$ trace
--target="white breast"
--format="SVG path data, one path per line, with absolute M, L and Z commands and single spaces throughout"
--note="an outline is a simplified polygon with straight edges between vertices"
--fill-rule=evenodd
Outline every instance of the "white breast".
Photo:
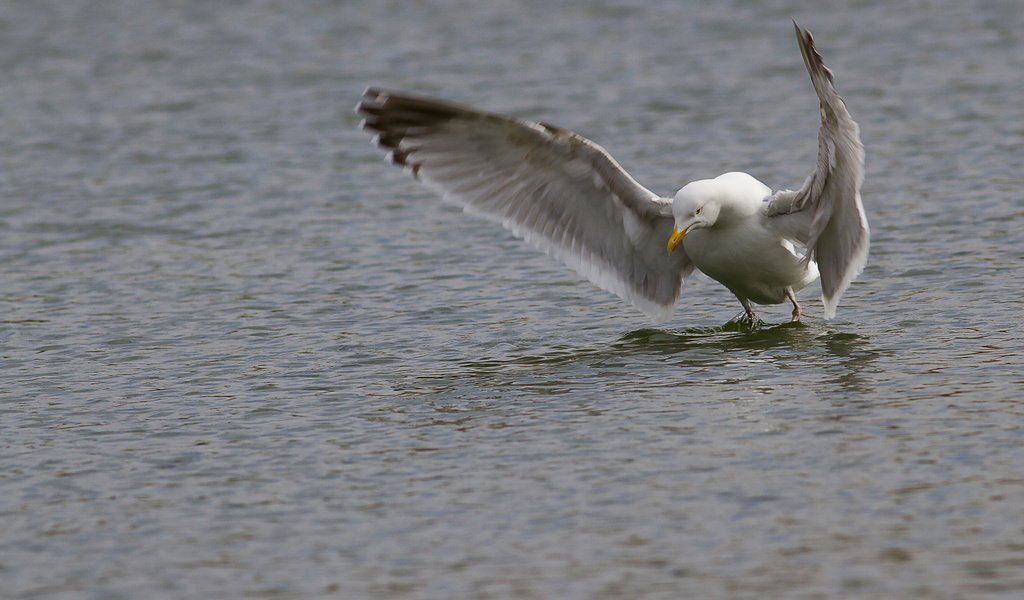
M 796 291 L 805 286 L 817 276 L 816 268 L 812 273 L 801 261 L 790 246 L 751 219 L 735 225 L 694 231 L 683 240 L 685 250 L 699 270 L 721 283 L 736 294 L 759 304 L 777 304 L 786 300 L 785 287 L 791 287 Z

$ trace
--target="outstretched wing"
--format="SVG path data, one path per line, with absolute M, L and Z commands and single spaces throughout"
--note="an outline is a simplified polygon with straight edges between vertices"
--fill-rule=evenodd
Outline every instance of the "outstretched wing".
M 767 223 L 782 235 L 800 243 L 808 249 L 808 258 L 817 262 L 820 275 L 826 319 L 834 317 L 839 298 L 866 265 L 869 246 L 869 230 L 860 195 L 864 174 L 864 152 L 859 136 L 859 129 L 833 85 L 833 74 L 824 64 L 810 34 L 794 23 L 800 49 L 813 86 L 820 100 L 821 122 L 818 137 L 817 167 L 798 191 L 781 190 L 770 198 L 764 209 Z
M 470 107 L 370 87 L 356 110 L 365 117 L 363 127 L 376 133 L 379 146 L 390 151 L 391 159 L 469 211 L 499 222 L 517 236 L 557 258 L 600 287 L 620 296 L 654 319 L 669 317 L 678 297 L 682 278 L 694 269 L 685 253 L 668 254 L 664 248 L 674 226 L 670 200 L 661 198 L 636 182 L 599 146 L 585 138 L 561 128 L 479 111 Z

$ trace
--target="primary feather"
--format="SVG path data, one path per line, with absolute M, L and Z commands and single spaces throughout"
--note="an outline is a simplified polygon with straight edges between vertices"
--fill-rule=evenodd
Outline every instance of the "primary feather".
M 779 191 L 769 199 L 764 211 L 771 225 L 780 235 L 793 240 L 808 249 L 808 259 L 816 261 L 820 276 L 826 318 L 833 318 L 841 296 L 866 265 L 870 241 L 869 229 L 860 193 L 864 177 L 864 152 L 857 123 L 851 117 L 844 102 L 834 88 L 832 72 L 825 66 L 809 32 L 800 28 L 794 23 L 801 53 L 820 103 L 821 123 L 818 136 L 818 158 L 816 168 L 798 191 Z
M 579 135 L 554 126 L 488 113 L 457 104 L 372 88 L 367 90 L 358 109 L 365 117 L 364 127 L 378 134 L 378 144 L 390 150 L 393 162 L 410 168 L 415 175 L 470 212 L 495 220 L 529 243 L 561 260 L 597 285 L 622 297 L 653 318 L 662 319 L 669 317 L 679 295 L 681 278 L 693 268 L 685 255 L 666 255 L 663 241 L 672 233 L 671 203 L 635 182 L 601 147 Z

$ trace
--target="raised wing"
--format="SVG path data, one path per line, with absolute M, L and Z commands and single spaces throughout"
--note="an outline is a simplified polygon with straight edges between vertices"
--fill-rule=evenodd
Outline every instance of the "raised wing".
M 781 190 L 770 198 L 764 209 L 767 223 L 781 234 L 805 246 L 808 250 L 808 258 L 818 263 L 826 318 L 832 318 L 842 294 L 865 267 L 869 248 L 869 230 L 860 195 L 864 174 L 864 152 L 859 136 L 859 129 L 833 85 L 833 74 L 824 64 L 810 34 L 794 23 L 800 49 L 814 88 L 820 100 L 821 123 L 818 136 L 817 167 L 798 191 Z
M 562 261 L 601 288 L 613 292 L 653 318 L 661 320 L 670 316 L 679 294 L 682 278 L 694 269 L 684 253 L 667 254 L 664 246 L 672 231 L 671 200 L 661 198 L 637 183 L 600 146 L 565 129 L 484 112 L 469 107 L 370 87 L 356 109 L 365 119 L 363 127 L 376 133 L 378 145 L 390 151 L 392 162 L 405 168 L 469 212 L 476 213 L 502 224 L 515 235 Z

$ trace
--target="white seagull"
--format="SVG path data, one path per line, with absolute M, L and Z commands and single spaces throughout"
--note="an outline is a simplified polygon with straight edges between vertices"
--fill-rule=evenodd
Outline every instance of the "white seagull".
M 864 155 L 858 127 L 834 88 L 832 72 L 824 65 L 811 36 L 794 22 L 800 50 L 820 104 L 817 166 L 797 191 L 771 189 L 747 173 L 733 172 L 687 184 L 671 198 L 660 197 L 635 181 L 601 146 L 564 128 L 481 111 L 462 105 L 374 88 L 368 89 L 356 109 L 364 118 L 361 126 L 376 134 L 376 144 L 389 151 L 390 159 L 468 211 L 500 223 L 518 237 L 562 261 L 601 288 L 610 291 L 659 322 L 671 316 L 683 279 L 697 269 L 726 286 L 739 300 L 750 323 L 757 322 L 751 304 L 779 304 L 789 300 L 793 305 L 792 320 L 798 320 L 802 312 L 794 294 L 820 276 L 825 318 L 832 319 L 841 296 L 866 265 L 870 233 L 859 193 L 863 178 Z

